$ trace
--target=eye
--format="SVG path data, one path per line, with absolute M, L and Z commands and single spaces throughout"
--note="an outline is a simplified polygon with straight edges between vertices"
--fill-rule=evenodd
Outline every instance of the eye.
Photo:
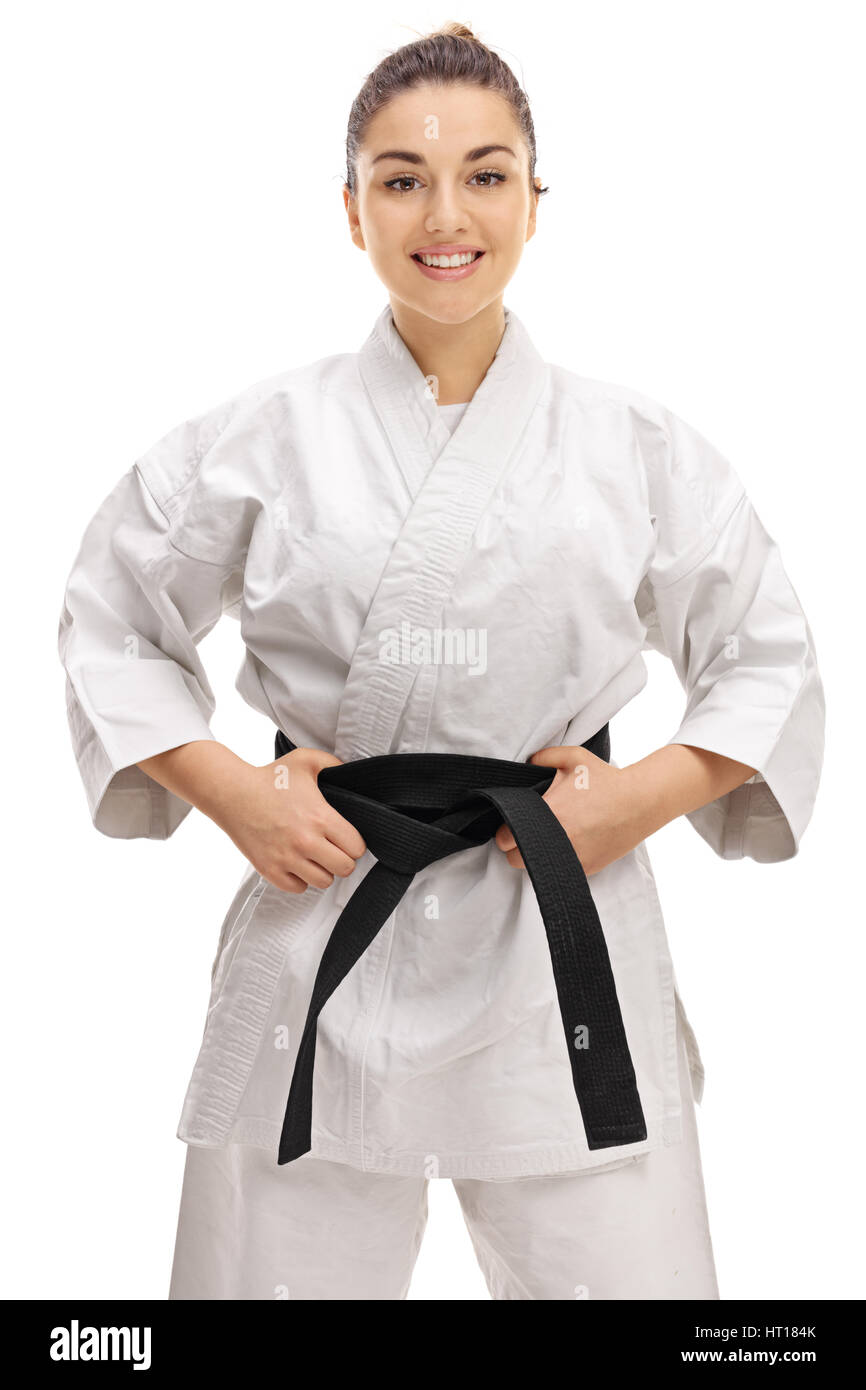
M 401 188 L 396 185 L 408 183 L 418 182 L 416 176 L 412 176 L 404 175 L 385 182 L 385 187 L 391 188 L 395 188 L 395 191 L 401 194 L 413 191 L 411 188 Z
M 489 179 L 491 182 L 481 184 L 480 187 L 492 187 L 499 183 L 504 183 L 506 180 L 506 176 L 500 172 L 492 169 L 478 171 L 472 178 Z

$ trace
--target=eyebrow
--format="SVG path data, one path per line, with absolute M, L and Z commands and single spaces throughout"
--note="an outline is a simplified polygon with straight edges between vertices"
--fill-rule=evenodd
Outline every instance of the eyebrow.
M 411 151 L 395 150 L 389 150 L 376 155 L 371 164 L 390 159 L 417 165 L 425 164 L 425 159 L 420 155 Z M 464 162 L 472 162 L 482 159 L 495 152 L 504 152 L 516 159 L 517 157 L 511 148 L 503 145 L 495 144 L 489 144 L 471 150 L 464 156 Z

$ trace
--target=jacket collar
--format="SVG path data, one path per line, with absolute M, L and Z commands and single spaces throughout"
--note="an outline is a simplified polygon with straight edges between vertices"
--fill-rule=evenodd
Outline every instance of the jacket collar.
M 490 454 L 508 458 L 537 401 L 547 377 L 547 367 L 515 312 L 504 305 L 505 329 L 492 362 L 453 434 L 449 436 L 426 378 L 396 328 L 391 307 L 388 303 L 378 316 L 358 356 L 359 371 L 411 494 L 414 498 L 432 463 L 451 445 L 466 459 Z

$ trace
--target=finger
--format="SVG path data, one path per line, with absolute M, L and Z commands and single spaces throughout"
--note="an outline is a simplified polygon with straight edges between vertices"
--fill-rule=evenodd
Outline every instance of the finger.
M 345 854 L 356 860 L 364 854 L 367 848 L 366 843 L 354 825 L 333 808 L 325 801 L 326 809 L 323 818 L 323 831 L 329 841 Z
M 501 850 L 506 851 L 516 848 L 516 841 L 510 828 L 507 824 L 503 824 L 497 831 L 494 838 L 497 845 Z
M 505 855 L 510 865 L 517 868 L 524 868 L 524 862 L 520 853 L 516 848 Z
M 287 870 L 283 870 L 272 878 L 268 877 L 268 881 L 281 890 L 295 894 L 302 893 L 308 886 L 306 882 L 293 873 Z
M 326 888 L 334 882 L 334 875 L 326 870 L 321 864 L 311 859 L 295 859 L 293 872 L 311 887 Z
M 332 843 L 329 839 L 325 839 L 312 858 L 327 872 L 340 877 L 347 877 L 354 869 L 356 865 L 356 859 L 345 852 L 338 846 Z

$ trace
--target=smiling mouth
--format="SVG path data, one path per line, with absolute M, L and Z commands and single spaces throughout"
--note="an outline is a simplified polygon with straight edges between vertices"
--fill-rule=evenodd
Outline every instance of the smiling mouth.
M 445 268 L 455 269 L 471 264 L 485 254 L 482 250 L 469 253 L 439 256 L 423 253 L 413 253 L 412 258 L 417 262 L 430 268 L 447 269 Z

